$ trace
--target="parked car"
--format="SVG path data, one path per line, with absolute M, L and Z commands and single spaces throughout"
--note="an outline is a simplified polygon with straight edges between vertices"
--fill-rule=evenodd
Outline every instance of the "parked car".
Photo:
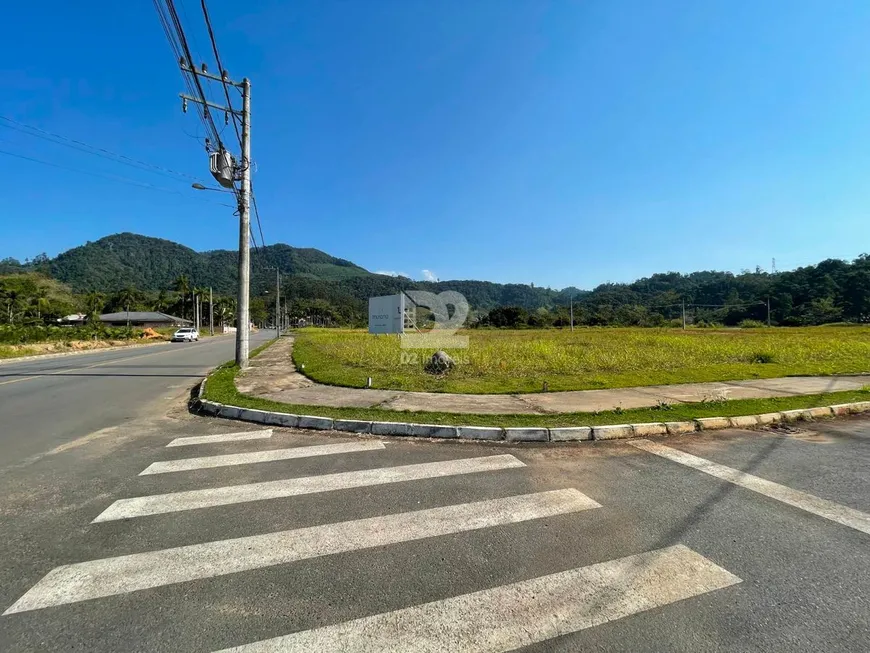
M 172 342 L 189 342 L 198 341 L 199 337 L 198 329 L 192 328 L 181 328 L 174 333 L 171 339 Z

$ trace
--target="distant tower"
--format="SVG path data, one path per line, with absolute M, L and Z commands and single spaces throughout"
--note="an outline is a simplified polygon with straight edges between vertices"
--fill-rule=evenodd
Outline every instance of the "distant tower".
M 775 258 L 772 258 L 772 262 L 771 271 L 772 274 L 776 274 L 776 262 Z

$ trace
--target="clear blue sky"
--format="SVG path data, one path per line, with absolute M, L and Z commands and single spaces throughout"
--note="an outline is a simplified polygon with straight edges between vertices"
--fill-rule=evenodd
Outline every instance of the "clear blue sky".
M 659 271 L 768 267 L 773 256 L 782 270 L 828 258 L 852 258 L 870 248 L 870 3 L 865 0 L 668 1 L 582 0 L 393 0 L 212 2 L 208 3 L 225 65 L 233 76 L 252 79 L 254 178 L 267 242 L 316 247 L 374 270 L 399 271 L 420 279 L 428 269 L 442 279 L 472 278 L 558 287 L 630 280 Z M 4 6 L 4 37 L 0 43 L 0 114 L 139 159 L 208 178 L 197 118 L 180 112 L 181 78 L 150 1 L 43 1 Z M 190 190 L 189 185 L 53 145 L 0 126 L 0 149 L 180 191 L 175 195 L 0 156 L 3 196 L 0 257 L 52 254 L 111 233 L 129 231 L 175 240 L 199 250 L 236 247 L 238 234 L 232 210 L 203 200 L 223 200 L 221 195 Z M 178 0 L 196 50 L 210 63 L 198 0 Z

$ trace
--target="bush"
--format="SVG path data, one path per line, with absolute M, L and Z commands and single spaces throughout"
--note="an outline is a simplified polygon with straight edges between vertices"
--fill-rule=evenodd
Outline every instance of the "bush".
M 740 321 L 738 325 L 739 328 L 766 328 L 767 324 L 761 321 L 752 319 L 745 319 Z
M 141 330 L 124 327 L 85 326 L 79 327 L 2 325 L 0 329 L 0 344 L 29 344 L 45 342 L 65 342 L 86 340 L 99 339 L 108 339 L 123 340 L 135 338 L 141 336 Z

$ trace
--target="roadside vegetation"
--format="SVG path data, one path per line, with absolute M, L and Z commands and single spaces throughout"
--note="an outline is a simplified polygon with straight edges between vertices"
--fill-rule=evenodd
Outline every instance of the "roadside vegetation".
M 594 412 L 538 415 L 502 415 L 399 411 L 373 408 L 342 408 L 282 403 L 245 395 L 237 390 L 234 381 L 239 369 L 235 364 L 227 363 L 217 369 L 209 376 L 203 398 L 216 402 L 247 408 L 296 414 L 315 415 L 333 418 L 456 425 L 472 425 L 502 427 L 553 427 L 676 421 L 688 420 L 705 417 L 749 415 L 870 400 L 870 386 L 860 390 L 810 395 L 761 399 L 717 400 L 686 404 L 662 404 L 651 408 Z M 272 343 L 267 343 L 251 352 L 252 358 Z
M 475 329 L 458 332 L 471 338 L 467 349 L 446 350 L 456 361 L 455 368 L 442 377 L 428 373 L 424 367 L 434 350 L 402 349 L 397 336 L 373 336 L 361 330 L 307 328 L 297 331 L 293 352 L 295 366 L 316 382 L 351 387 L 364 387 L 369 376 L 374 388 L 457 393 L 516 393 L 541 392 L 546 381 L 549 391 L 597 389 L 667 384 L 768 378 L 795 375 L 823 375 L 870 372 L 870 327 L 863 326 L 725 329 L 699 329 L 585 328 L 574 330 L 531 330 Z
M 68 286 L 39 273 L 30 272 L 0 276 L 0 359 L 13 357 L 118 346 L 141 341 L 168 340 L 175 327 L 148 328 L 105 326 L 97 318 L 101 313 L 132 311 L 159 311 L 190 319 L 194 295 L 207 298 L 207 290 L 191 285 L 188 279 L 182 275 L 176 280 L 175 289 L 148 294 L 130 287 L 109 295 L 96 292 L 81 294 L 73 293 Z M 234 299 L 223 297 L 215 297 L 215 327 L 231 323 L 234 317 Z M 84 324 L 63 323 L 66 317 L 84 315 Z M 202 336 L 208 335 L 207 330 L 203 330 Z

